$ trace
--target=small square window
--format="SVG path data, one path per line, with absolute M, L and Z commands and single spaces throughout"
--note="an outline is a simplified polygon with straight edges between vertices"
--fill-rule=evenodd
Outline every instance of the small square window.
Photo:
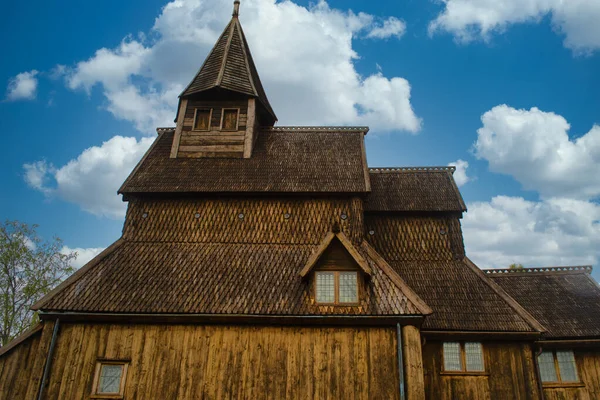
M 550 350 L 548 351 L 544 351 L 538 356 L 537 360 L 540 372 L 541 379 L 543 383 L 551 383 L 555 384 L 568 383 L 575 383 L 579 382 L 576 363 L 573 351 L 567 350 Z
M 221 130 L 230 131 L 238 131 L 238 109 L 223 109 L 222 119 Z
M 103 361 L 97 363 L 93 385 L 92 398 L 109 398 L 116 399 L 123 398 L 127 368 L 128 364 L 124 362 L 110 361 Z
M 443 349 L 444 371 L 449 372 L 469 372 L 476 373 L 485 371 L 483 351 L 482 343 L 477 342 L 443 342 Z
M 212 113 L 212 109 L 196 109 L 195 112 L 194 123 L 193 130 L 198 131 L 208 131 L 210 128 L 210 122 Z
M 330 272 L 316 272 L 315 286 L 316 302 L 326 304 L 354 304 L 358 303 L 358 273 L 354 271 L 332 271 Z

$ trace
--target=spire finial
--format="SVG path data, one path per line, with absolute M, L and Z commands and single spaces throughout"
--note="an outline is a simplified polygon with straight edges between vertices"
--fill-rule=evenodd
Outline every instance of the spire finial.
M 239 15 L 239 10 L 240 2 L 239 0 L 235 0 L 234 3 L 234 7 L 232 16 L 234 17 L 238 17 Z

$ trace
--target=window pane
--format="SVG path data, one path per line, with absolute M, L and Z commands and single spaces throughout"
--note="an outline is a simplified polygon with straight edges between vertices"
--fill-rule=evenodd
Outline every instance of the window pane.
M 194 130 L 209 130 L 210 124 L 210 110 L 202 110 L 198 109 L 197 111 L 196 109 L 196 117 L 195 121 Z
M 558 380 L 557 378 L 554 361 L 553 352 L 542 352 L 538 357 L 538 363 L 542 382 L 555 382 Z
M 98 393 L 120 393 L 120 386 L 123 367 L 122 365 L 102 365 L 98 388 Z
M 334 282 L 334 273 L 322 272 L 318 272 L 316 275 L 316 301 L 319 303 L 332 303 L 335 301 L 334 292 L 335 287 Z
M 223 125 L 222 129 L 225 130 L 236 130 L 237 128 L 237 118 L 238 114 L 237 110 L 224 110 L 223 121 Z
M 559 366 L 561 381 L 566 382 L 577 382 L 578 380 L 577 370 L 573 351 L 557 351 L 556 354 Z
M 444 367 L 444 371 L 459 371 L 463 370 L 462 365 L 460 351 L 460 343 L 456 342 L 444 342 L 443 345 Z
M 466 367 L 466 371 L 484 371 L 484 364 L 483 359 L 482 344 L 477 342 L 466 342 L 465 345 Z
M 340 272 L 339 277 L 339 301 L 342 303 L 354 303 L 358 302 L 357 285 L 357 272 Z

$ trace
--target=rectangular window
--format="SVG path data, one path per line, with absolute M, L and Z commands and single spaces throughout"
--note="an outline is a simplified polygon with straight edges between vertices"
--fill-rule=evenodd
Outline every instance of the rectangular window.
M 124 362 L 112 361 L 103 361 L 97 363 L 95 373 L 93 385 L 92 398 L 112 398 L 114 399 L 123 398 L 127 368 L 128 364 Z
M 319 303 L 334 303 L 335 299 L 335 293 L 334 272 L 316 272 L 316 301 Z
M 358 303 L 358 273 L 354 271 L 344 271 L 320 272 L 316 272 L 315 286 L 316 302 L 326 304 L 354 304 Z
M 198 131 L 206 131 L 210 130 L 210 124 L 212 113 L 212 109 L 196 109 L 194 119 L 193 130 Z
M 484 371 L 483 355 L 482 344 L 477 342 L 466 342 L 465 345 L 466 371 Z
M 567 350 L 551 350 L 547 351 L 544 351 L 539 355 L 537 360 L 540 371 L 540 375 L 543 383 L 574 383 L 579 382 L 576 363 L 573 351 Z
M 239 109 L 222 109 L 222 117 L 221 130 L 228 131 L 238 131 L 238 119 Z
M 339 272 L 339 303 L 358 303 L 357 282 L 357 272 Z
M 449 372 L 484 372 L 485 370 L 482 344 L 478 342 L 444 342 L 443 347 L 444 371 Z
M 456 342 L 443 342 L 444 368 L 445 371 L 462 371 L 463 369 L 461 353 L 461 348 L 460 343 Z

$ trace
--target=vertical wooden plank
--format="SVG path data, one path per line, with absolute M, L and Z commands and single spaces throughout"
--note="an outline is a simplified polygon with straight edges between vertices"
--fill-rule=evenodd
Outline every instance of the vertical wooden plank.
M 43 375 L 43 371 L 51 341 L 55 322 L 53 321 L 45 321 L 37 351 L 36 357 L 33 361 L 33 366 L 31 372 L 31 378 L 25 398 L 29 399 L 33 399 L 37 396 L 41 380 Z M 45 388 L 41 389 L 45 391 Z
M 258 132 L 255 132 L 256 104 L 256 100 L 253 98 L 249 98 L 248 101 L 247 120 L 246 125 L 246 129 L 244 141 L 244 151 L 243 158 L 250 158 L 252 153 L 253 147 L 255 140 L 255 136 Z
M 185 115 L 188 103 L 188 100 L 184 97 L 181 101 L 180 107 L 178 111 L 178 116 L 176 125 L 176 129 L 174 134 L 172 147 L 171 149 L 170 158 L 176 158 L 178 153 L 181 136 L 182 129 L 184 124 Z
M 407 400 L 425 400 L 425 395 L 423 365 L 420 332 L 418 328 L 410 325 L 406 325 L 402 327 L 404 364 L 405 372 L 406 394 Z

